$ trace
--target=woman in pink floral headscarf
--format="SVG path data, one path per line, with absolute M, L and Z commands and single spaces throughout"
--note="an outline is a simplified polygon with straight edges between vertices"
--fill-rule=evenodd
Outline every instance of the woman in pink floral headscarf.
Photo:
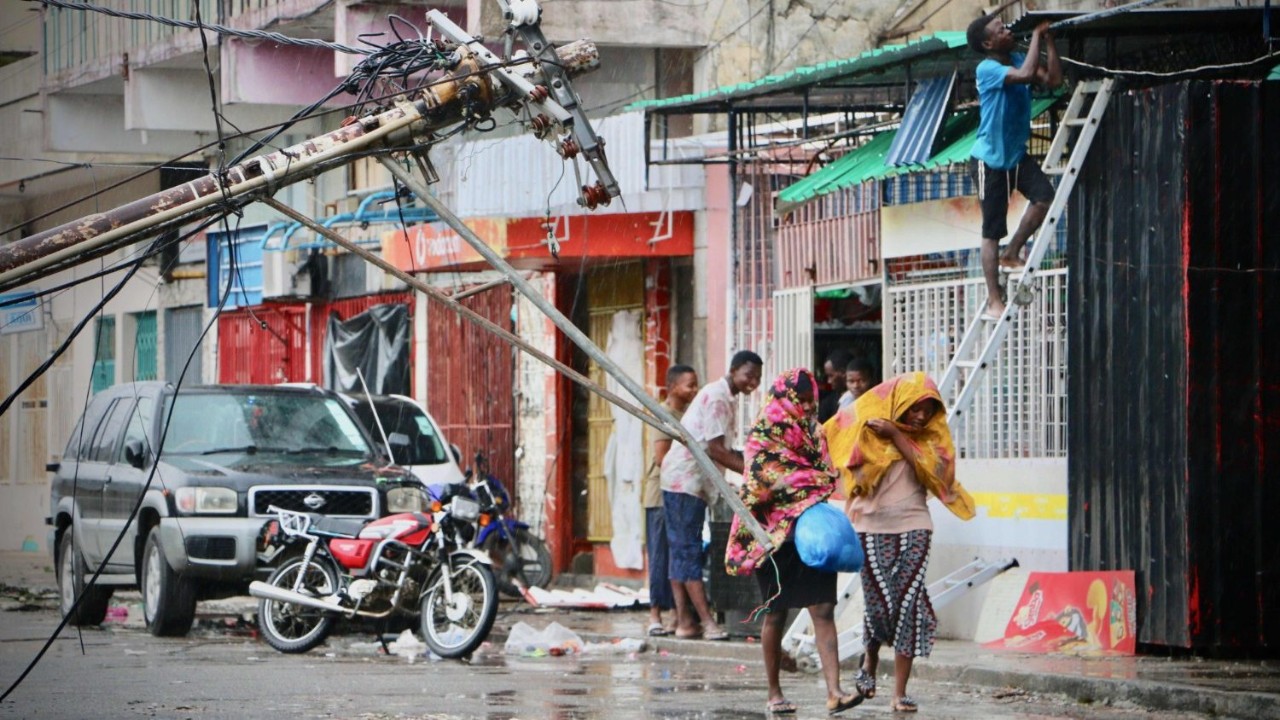
M 808 608 L 828 690 L 827 710 L 834 714 L 859 704 L 862 695 L 845 693 L 840 686 L 837 635 L 834 620 L 836 597 L 836 575 L 804 565 L 789 537 L 797 519 L 808 508 L 827 500 L 833 492 L 838 474 L 830 461 L 822 428 L 816 423 L 817 385 L 810 371 L 799 368 L 782 373 L 769 388 L 769 397 L 746 441 L 744 484 L 740 492 L 744 504 L 769 535 L 776 550 L 769 555 L 735 516 L 726 553 L 726 571 L 732 575 L 756 574 L 765 600 L 761 643 L 764 655 L 769 695 L 766 709 L 773 714 L 793 714 L 797 707 L 783 696 L 779 681 L 782 637 L 788 608 Z

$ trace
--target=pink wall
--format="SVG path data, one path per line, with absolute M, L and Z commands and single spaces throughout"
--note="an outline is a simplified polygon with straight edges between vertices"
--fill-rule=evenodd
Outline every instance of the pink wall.
M 732 204 L 728 169 L 727 165 L 707 165 L 706 170 L 706 239 L 707 253 L 705 258 L 707 305 L 706 332 L 706 376 L 700 380 L 705 383 L 726 373 L 729 359 L 730 324 L 733 318 L 728 304 L 728 295 L 732 286 L 733 268 L 731 248 Z

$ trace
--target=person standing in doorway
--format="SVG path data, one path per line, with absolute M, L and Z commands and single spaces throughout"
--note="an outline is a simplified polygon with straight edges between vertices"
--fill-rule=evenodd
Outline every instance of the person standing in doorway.
M 1062 70 L 1056 47 L 1046 21 L 1034 29 L 1027 54 L 1014 52 L 1014 35 L 998 16 L 987 15 L 976 19 L 967 29 L 967 40 L 971 49 L 985 56 L 976 69 L 976 85 L 980 101 L 980 123 L 972 154 L 977 163 L 979 196 L 983 218 L 981 259 L 988 292 L 988 302 L 982 317 L 997 320 L 1006 309 L 999 282 L 999 271 L 1019 271 L 1025 266 L 1020 254 L 1026 242 L 1043 223 L 1054 195 L 1054 188 L 1037 161 L 1027 155 L 1027 143 L 1030 137 L 1032 82 L 1054 90 L 1062 84 Z M 1010 194 L 1016 188 L 1031 203 L 1002 255 L 998 244 L 1008 233 L 1006 218 Z M 1042 47 L 1048 52 L 1043 63 L 1040 55 Z
M 845 365 L 845 380 L 846 392 L 840 397 L 839 406 L 840 411 L 850 406 L 868 389 L 877 383 L 875 379 L 875 372 L 870 362 L 860 357 L 854 357 Z
M 676 637 L 727 640 L 728 634 L 715 623 L 707 603 L 703 579 L 704 554 L 702 543 L 702 532 L 708 505 L 715 497 L 715 490 L 687 447 L 674 442 L 661 464 L 661 482 L 670 555 L 669 576 L 677 612 Z M 744 466 L 742 452 L 731 449 L 729 438 L 736 424 L 736 395 L 753 393 L 761 381 L 762 358 L 750 351 L 740 351 L 732 357 L 728 375 L 702 387 L 682 417 L 682 425 L 720 468 L 742 473 Z
M 669 556 L 665 517 L 660 480 L 660 467 L 672 445 L 673 437 L 653 430 L 658 435 L 653 442 L 652 462 L 643 483 L 642 504 L 645 509 L 647 556 L 649 575 L 650 608 L 648 636 L 664 636 L 674 632 L 676 622 L 674 617 L 669 624 L 663 622 L 661 611 L 675 609 L 674 594 L 668 577 Z M 677 364 L 669 368 L 666 375 L 666 395 L 664 406 L 678 421 L 698 392 L 698 377 L 693 367 Z
M 842 350 L 836 350 L 829 355 L 823 366 L 823 374 L 830 391 L 822 393 L 820 397 L 817 417 L 820 424 L 824 423 L 837 412 L 840 406 L 840 398 L 846 392 L 845 369 L 851 358 L 849 352 Z
M 838 475 L 831 462 L 821 429 L 815 421 L 818 393 L 816 380 L 808 369 L 797 368 L 781 374 L 768 389 L 767 400 L 747 438 L 745 453 L 746 472 L 740 494 L 744 504 L 769 536 L 775 550 L 768 554 L 736 515 L 733 521 L 726 553 L 726 571 L 732 575 L 755 574 L 765 599 L 761 642 L 768 686 L 766 711 L 775 715 L 796 713 L 796 705 L 785 697 L 780 685 L 781 645 L 789 609 L 808 608 L 827 690 L 826 710 L 834 715 L 862 702 L 860 694 L 845 693 L 841 686 L 835 613 L 837 574 L 805 565 L 791 536 L 800 514 L 831 497 Z

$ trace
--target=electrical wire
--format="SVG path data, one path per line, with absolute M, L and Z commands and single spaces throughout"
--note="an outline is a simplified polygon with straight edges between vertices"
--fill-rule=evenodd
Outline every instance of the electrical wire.
M 47 6 L 65 10 L 88 11 L 123 19 L 148 21 L 168 26 L 201 31 L 210 30 L 220 35 L 255 40 L 266 40 L 280 44 L 327 49 L 347 54 L 368 55 L 370 51 L 316 39 L 294 38 L 276 32 L 256 30 L 242 30 L 215 24 L 203 23 L 199 21 L 186 21 L 145 13 L 125 11 L 79 2 L 67 2 L 63 0 L 27 0 Z M 199 15 L 199 8 L 197 3 L 195 12 Z

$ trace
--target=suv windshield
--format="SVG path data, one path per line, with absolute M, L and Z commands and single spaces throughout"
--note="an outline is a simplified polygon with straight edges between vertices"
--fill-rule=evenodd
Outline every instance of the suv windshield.
M 396 463 L 403 465 L 429 465 L 447 462 L 448 457 L 443 443 L 436 433 L 430 420 L 420 408 L 412 403 L 393 399 L 379 399 L 374 401 L 378 417 L 386 434 Z M 379 437 L 378 428 L 367 400 L 359 400 L 354 405 L 354 410 L 358 418 L 375 437 Z
M 211 393 L 191 392 L 167 397 L 162 417 L 169 417 L 170 427 L 164 442 L 164 452 L 168 454 L 271 453 L 288 454 L 313 453 L 363 460 L 371 451 L 359 427 L 337 400 L 319 395 L 283 393 Z M 172 416 L 168 415 L 171 402 L 174 406 Z

